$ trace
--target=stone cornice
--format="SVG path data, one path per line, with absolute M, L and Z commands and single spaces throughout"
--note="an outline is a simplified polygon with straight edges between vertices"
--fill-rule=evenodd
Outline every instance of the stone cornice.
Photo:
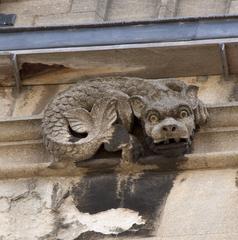
M 85 167 L 90 166 L 90 161 L 84 164 L 79 168 L 73 170 L 69 168 L 63 169 L 48 169 L 50 157 L 43 147 L 41 137 L 41 116 L 25 118 L 17 118 L 6 120 L 0 120 L 0 127 L 1 134 L 0 145 L 0 163 L 5 163 L 0 165 L 0 178 L 28 177 L 35 176 L 55 176 L 80 175 L 87 171 Z M 193 153 L 186 155 L 184 160 L 172 166 L 161 159 L 159 168 L 153 165 L 140 165 L 140 167 L 127 168 L 125 171 L 140 171 L 144 169 L 152 168 L 159 171 L 178 170 L 188 170 L 210 168 L 229 168 L 238 166 L 238 153 L 237 149 L 238 137 L 238 125 L 237 120 L 238 105 L 231 104 L 209 107 L 210 119 L 206 126 L 200 129 L 196 134 L 193 146 Z M 112 158 L 108 163 L 108 159 L 106 163 L 109 167 L 115 165 L 120 160 Z M 106 164 L 103 161 L 94 167 L 99 169 L 101 164 Z M 117 170 L 121 172 L 120 166 Z M 17 160 L 15 156 L 18 156 Z

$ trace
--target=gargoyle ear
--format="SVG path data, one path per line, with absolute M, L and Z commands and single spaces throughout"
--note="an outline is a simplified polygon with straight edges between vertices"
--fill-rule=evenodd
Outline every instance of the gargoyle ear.
M 186 94 L 189 98 L 189 99 L 191 102 L 193 106 L 193 108 L 196 108 L 198 103 L 198 96 L 197 98 L 198 93 L 199 87 L 198 87 L 194 85 L 189 85 L 187 89 Z
M 194 112 L 195 117 L 195 121 L 197 125 L 205 124 L 209 116 L 209 114 L 206 107 L 198 98 L 198 92 L 199 88 L 197 86 L 193 85 L 189 85 L 186 92 L 189 99 L 192 104 Z
M 146 106 L 146 102 L 144 98 L 144 97 L 137 95 L 133 95 L 135 96 L 132 96 L 129 100 L 133 111 L 135 116 L 138 118 L 142 117 L 141 116 L 142 111 L 145 107 Z

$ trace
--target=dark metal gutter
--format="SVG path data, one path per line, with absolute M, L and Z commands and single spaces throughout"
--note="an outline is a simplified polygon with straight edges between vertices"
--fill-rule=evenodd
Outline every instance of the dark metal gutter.
M 73 26 L 44 27 L 32 28 L 5 28 L 0 30 L 0 51 L 11 50 L 41 49 L 92 46 L 119 45 L 124 44 L 147 43 L 172 42 L 197 40 L 234 38 L 238 37 L 238 16 L 217 16 L 219 17 L 201 18 L 175 19 L 170 19 L 161 21 L 150 21 L 123 23 L 113 23 Z

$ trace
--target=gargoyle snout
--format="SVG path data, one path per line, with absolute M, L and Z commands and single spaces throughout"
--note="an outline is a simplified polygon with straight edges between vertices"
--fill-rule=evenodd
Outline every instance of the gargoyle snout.
M 167 132 L 165 133 L 169 133 L 176 132 L 178 128 L 179 127 L 175 124 L 168 124 L 162 127 L 162 131 Z
M 172 118 L 168 118 L 164 120 L 157 125 L 153 127 L 151 134 L 151 135 L 155 142 L 158 142 L 163 141 L 167 139 L 173 139 L 188 138 L 189 136 L 188 130 L 187 129 L 185 125 Z

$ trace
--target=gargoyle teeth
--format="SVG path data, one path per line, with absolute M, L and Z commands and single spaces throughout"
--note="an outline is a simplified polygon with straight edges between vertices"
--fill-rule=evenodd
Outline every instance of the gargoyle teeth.
M 160 140 L 161 141 L 157 140 L 154 140 L 154 142 L 155 144 L 164 145 L 176 143 L 186 143 L 191 144 L 191 139 L 187 138 L 169 138 L 171 139 L 166 139 L 162 141 Z

